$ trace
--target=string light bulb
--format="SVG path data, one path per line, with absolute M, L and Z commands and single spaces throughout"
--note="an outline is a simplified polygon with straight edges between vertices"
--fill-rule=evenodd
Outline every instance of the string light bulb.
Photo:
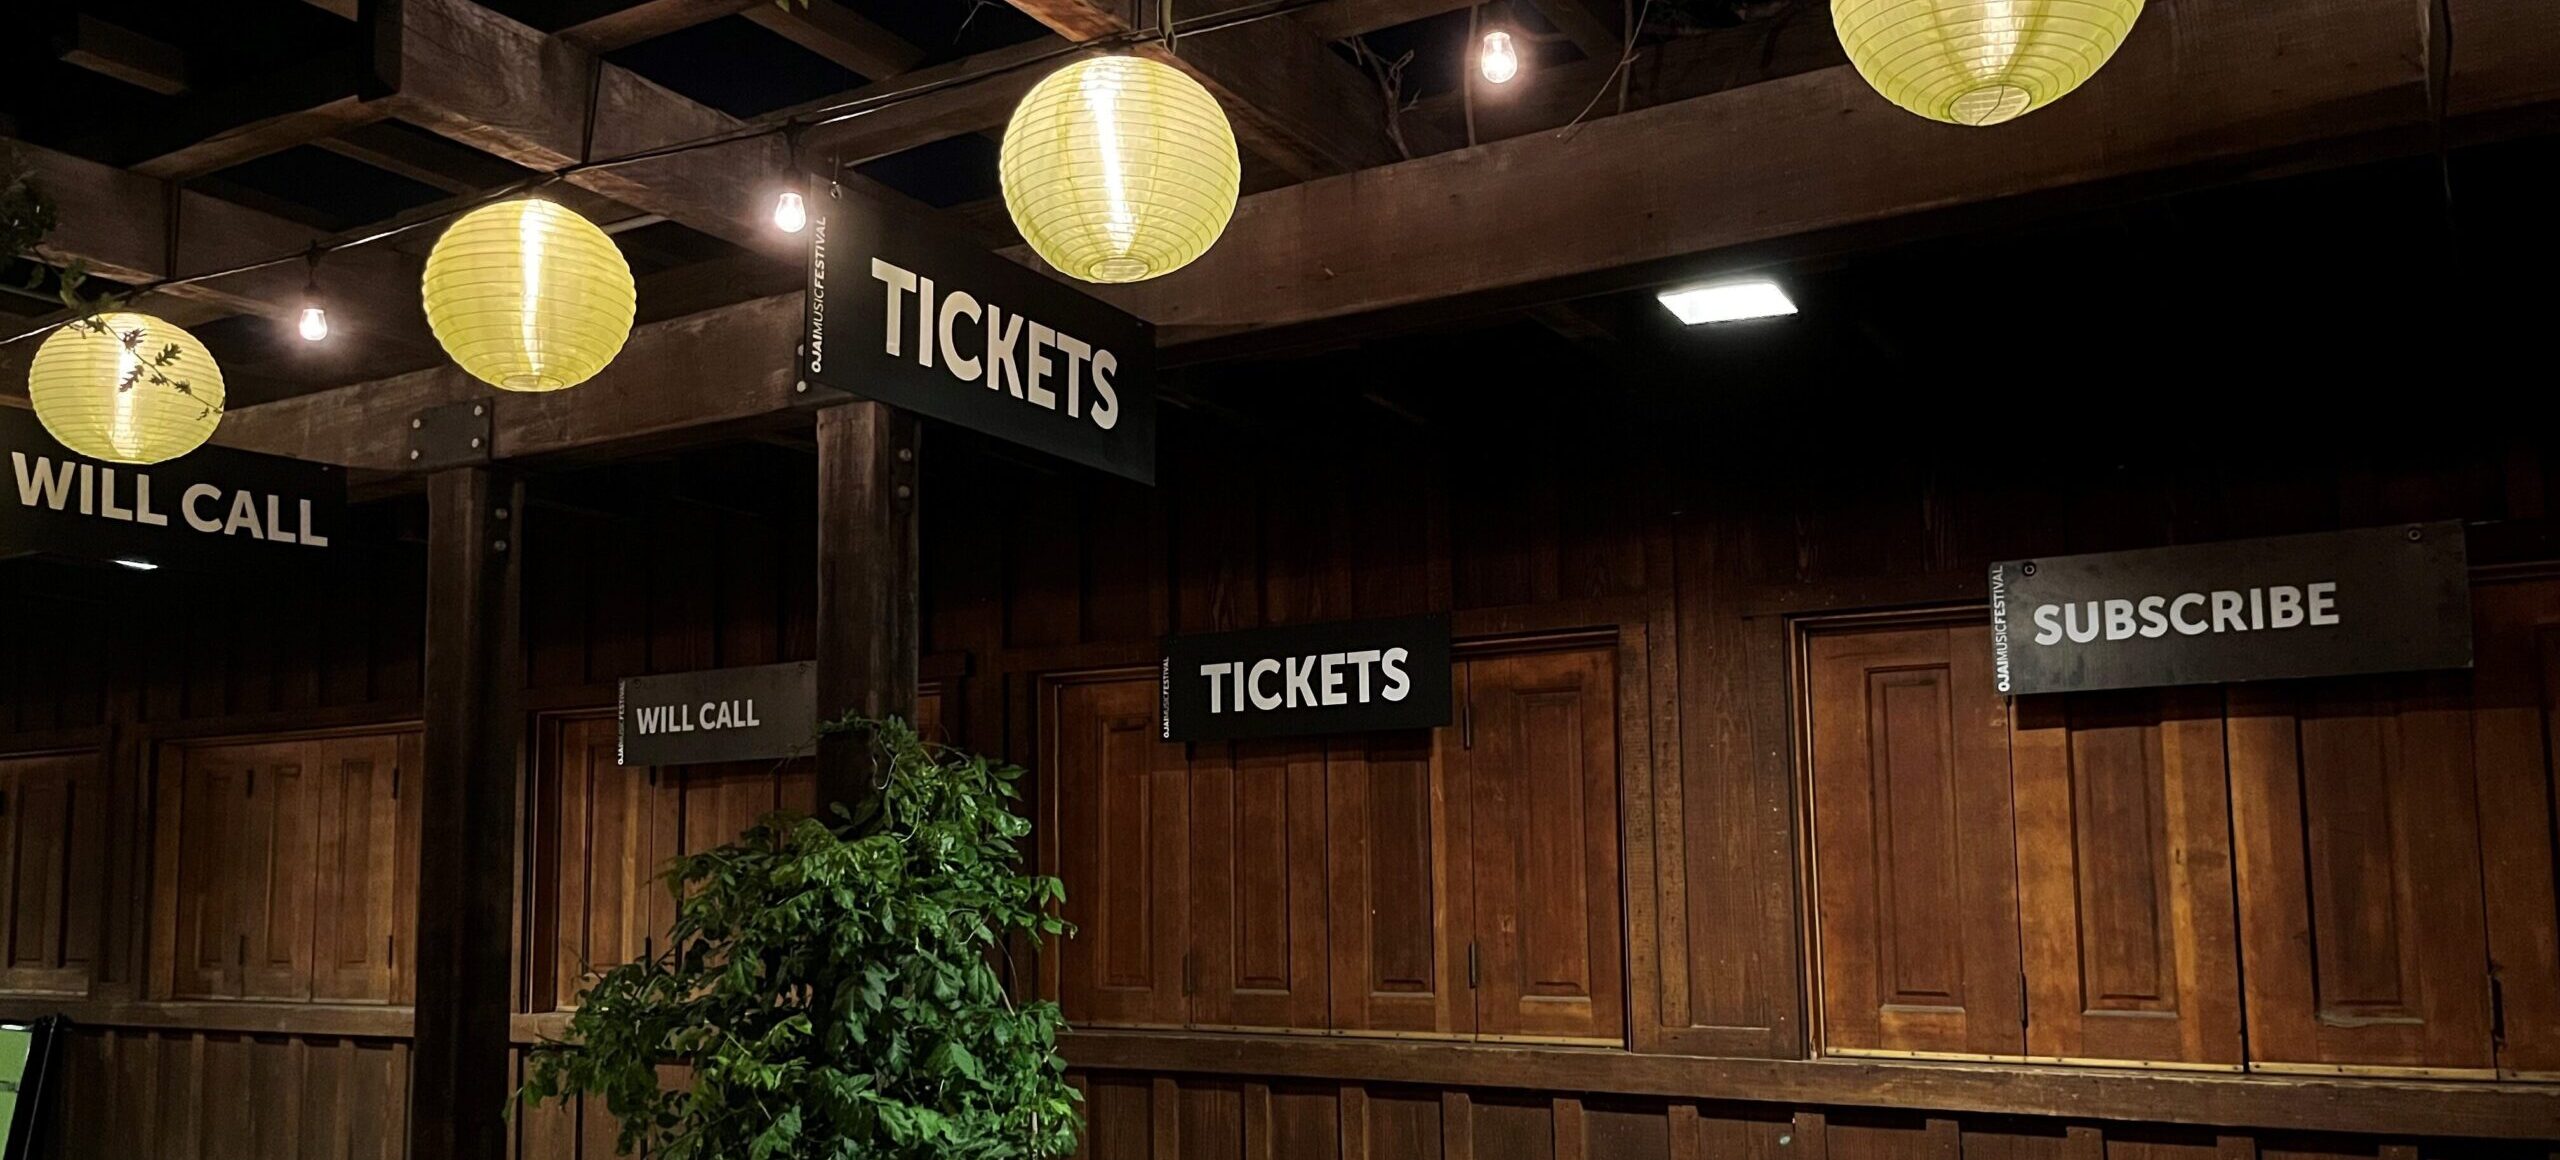
M 297 318 L 297 332 L 304 341 L 316 343 L 327 339 L 330 329 L 327 313 L 319 298 L 316 283 L 318 266 L 322 252 L 316 242 L 307 255 L 308 272 L 303 302 Z
M 1519 60 L 1512 36 L 1506 30 L 1496 29 L 1486 32 L 1482 38 L 1478 60 L 1480 73 L 1484 80 L 1495 85 L 1505 84 L 1518 76 Z
M 803 231 L 807 224 L 807 214 L 803 195 L 795 191 L 785 191 L 778 196 L 773 215 L 773 220 L 776 227 L 786 234 L 797 234 Z

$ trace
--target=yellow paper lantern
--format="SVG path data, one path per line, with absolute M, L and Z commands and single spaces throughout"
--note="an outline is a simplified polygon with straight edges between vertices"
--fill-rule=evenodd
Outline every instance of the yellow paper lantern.
M 636 287 L 628 265 L 612 238 L 577 213 L 545 200 L 519 199 L 486 205 L 457 219 L 438 240 L 428 258 L 423 276 L 423 300 L 429 326 L 444 349 L 470 375 L 510 391 L 539 392 L 572 387 L 594 376 L 613 360 L 629 336 L 636 306 Z
M 139 313 L 112 312 L 60 327 L 42 343 L 29 368 L 28 391 L 33 408 L 46 430 L 67 449 L 95 460 L 147 466 L 180 457 L 205 443 L 219 423 L 226 395 L 221 371 L 206 347 L 187 331 L 157 318 Z
M 1233 214 L 1240 186 L 1240 165 L 1233 130 L 1215 98 L 1191 77 L 1160 61 L 1132 56 L 1103 56 L 1080 60 L 1046 77 L 1023 98 L 1005 132 L 1000 154 L 1001 182 L 1012 219 L 1031 247 L 1055 268 L 1072 277 L 1095 283 L 1125 283 L 1161 276 L 1192 262 L 1215 243 Z
M 1851 62 L 1878 92 L 1903 109 L 1939 121 L 1975 127 L 2003 123 L 2062 98 L 2095 74 L 2117 50 L 2143 10 L 2143 0 L 1832 0 L 1834 26 Z

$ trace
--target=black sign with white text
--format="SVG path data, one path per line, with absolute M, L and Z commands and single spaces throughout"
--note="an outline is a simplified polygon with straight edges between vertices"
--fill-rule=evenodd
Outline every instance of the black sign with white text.
M 2129 688 L 2471 667 L 2472 641 L 2466 542 L 2460 522 L 2426 524 L 1996 563 L 1989 570 L 1995 691 L 2019 694 Z
M 1164 643 L 1160 677 L 1162 739 L 1175 741 L 1215 741 L 1248 738 L 1430 728 L 1450 723 L 1452 710 L 1450 621 L 1445 614 L 1385 620 L 1328 623 L 1171 638 Z
M 807 379 L 1151 485 L 1155 474 L 1154 336 L 1151 325 L 1061 282 L 820 179 L 807 197 L 809 264 L 802 370 Z
M 32 412 L 0 406 L 0 456 L 7 459 L 8 478 L 0 495 L 0 557 L 41 554 L 153 566 L 184 565 L 217 568 L 261 561 L 288 564 L 308 561 L 331 547 L 345 512 L 345 483 L 342 469 L 284 458 L 205 446 L 169 462 L 146 466 L 107 463 L 71 454 L 55 441 Z
M 791 663 L 624 679 L 619 688 L 619 763 L 626 766 L 667 766 L 791 757 L 814 752 L 816 724 L 814 663 Z

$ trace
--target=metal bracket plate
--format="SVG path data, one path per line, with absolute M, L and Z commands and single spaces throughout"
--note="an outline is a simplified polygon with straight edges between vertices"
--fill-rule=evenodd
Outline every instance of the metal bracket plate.
M 492 404 L 486 400 L 448 404 L 425 409 L 410 419 L 407 460 L 410 469 L 429 470 L 491 462 Z

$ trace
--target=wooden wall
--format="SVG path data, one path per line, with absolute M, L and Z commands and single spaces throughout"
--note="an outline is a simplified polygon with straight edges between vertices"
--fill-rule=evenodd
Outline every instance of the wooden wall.
M 1463 641 L 1494 644 L 1575 633 L 1615 642 L 1625 1049 L 1082 1031 L 1066 1048 L 1092 1098 L 1089 1156 L 1589 1157 L 1766 1155 L 2345 1156 L 2526 1155 L 2460 1137 L 2560 1137 L 2560 1089 L 2529 1082 L 2231 1076 L 1817 1058 L 1792 633 L 1808 615 L 1976 604 L 1988 559 L 2444 518 L 2470 518 L 2483 575 L 2552 560 L 2546 450 L 2475 439 L 2443 453 L 2239 442 L 2160 453 L 1992 463 L 1944 453 L 1959 437 L 1784 439 L 1712 459 L 1686 422 L 1293 428 L 1182 414 L 1168 431 L 1165 483 L 1153 491 L 1026 461 L 936 429 L 927 440 L 924 527 L 927 682 L 942 729 L 968 746 L 1037 763 L 1044 680 L 1148 662 L 1158 634 L 1448 610 Z M 397 1004 L 217 1002 L 151 991 L 153 774 L 167 742 L 395 728 L 415 715 L 420 574 L 409 503 L 378 504 L 382 551 L 333 573 L 198 592 L 135 578 L 0 563 L 0 584 L 25 607 L 0 667 L 0 754 L 94 754 L 101 840 L 88 847 L 77 823 L 54 876 L 16 874 L 97 932 L 35 942 L 0 1012 L 70 1011 L 85 1024 L 72 1041 L 55 1148 L 66 1156 L 380 1156 L 397 1152 L 407 1013 Z M 539 477 L 525 533 L 527 795 L 520 1040 L 556 1026 L 569 930 L 588 948 L 629 942 L 592 912 L 601 890 L 566 878 L 573 820 L 558 796 L 571 734 L 626 675 L 809 657 L 814 543 L 806 453 L 759 445 Z M 796 770 L 670 771 L 681 833 L 793 799 Z M 2480 817 L 2530 856 L 2495 864 L 2530 905 L 2550 892 L 2550 800 L 2483 799 Z M 523 1156 L 605 1156 L 611 1134 L 592 1111 L 566 1108 L 520 1121 Z M 2546 1020 L 2560 1000 L 2509 989 L 2509 1012 Z

